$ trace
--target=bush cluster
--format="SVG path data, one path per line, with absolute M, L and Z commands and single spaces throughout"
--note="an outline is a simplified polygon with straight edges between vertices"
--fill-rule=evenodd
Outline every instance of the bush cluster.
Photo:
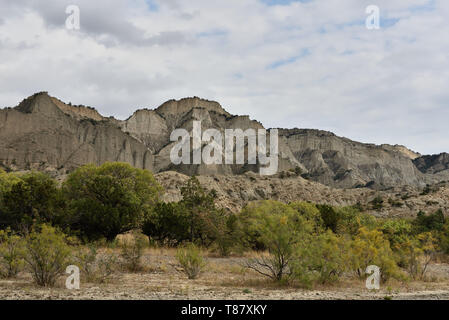
M 296 282 L 308 287 L 338 281 L 343 274 L 352 274 L 363 279 L 367 265 L 376 265 L 381 268 L 382 280 L 411 278 L 424 279 L 430 261 L 439 253 L 449 254 L 449 221 L 440 210 L 430 214 L 419 212 L 415 219 L 377 219 L 360 211 L 361 206 L 339 207 L 302 202 L 283 203 L 271 200 L 249 202 L 237 215 L 216 207 L 216 191 L 203 188 L 196 177 L 190 178 L 181 189 L 182 200 L 166 204 L 160 201 L 162 189 L 149 171 L 137 169 L 123 163 L 106 163 L 102 166 L 86 165 L 72 172 L 61 185 L 45 174 L 34 172 L 22 174 L 0 172 L 0 231 L 0 277 L 13 277 L 26 268 L 31 272 L 36 283 L 43 286 L 52 286 L 71 260 L 80 266 L 83 276 L 90 281 L 105 282 L 114 272 L 119 258 L 126 270 L 134 272 L 143 270 L 141 258 L 148 241 L 165 246 L 178 247 L 177 260 L 189 278 L 196 278 L 206 266 L 200 248 L 217 251 L 222 257 L 252 249 L 257 253 L 245 263 L 247 267 L 275 281 L 282 282 Z M 118 235 L 131 231 L 133 242 L 120 244 L 121 254 L 117 256 L 98 251 L 97 241 L 113 241 Z M 384 200 L 377 196 L 372 202 L 372 208 L 380 209 Z M 88 246 L 77 244 L 74 249 L 71 237 L 75 237 Z
M 447 249 L 448 240 L 449 220 L 439 211 L 429 215 L 420 212 L 415 219 L 378 219 L 360 212 L 354 207 L 334 207 L 326 205 L 316 205 L 305 202 L 295 202 L 287 204 L 269 200 L 251 203 L 244 208 L 239 216 L 239 226 L 243 235 L 241 242 L 247 247 L 261 252 L 259 256 L 248 261 L 248 267 L 276 281 L 285 282 L 293 281 L 308 287 L 318 283 L 323 284 L 337 281 L 345 273 L 352 273 L 360 278 L 364 278 L 366 268 L 370 265 L 377 265 L 381 270 L 382 281 L 386 282 L 391 278 L 403 280 L 409 277 L 416 279 L 424 279 L 429 264 L 436 254 Z

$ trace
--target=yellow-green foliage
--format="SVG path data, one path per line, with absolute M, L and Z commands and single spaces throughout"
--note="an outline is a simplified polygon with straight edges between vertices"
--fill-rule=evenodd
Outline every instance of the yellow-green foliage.
M 289 206 L 275 201 L 266 200 L 249 204 L 242 212 L 242 220 L 251 243 L 255 243 L 268 251 L 269 256 L 262 255 L 259 257 L 248 261 L 247 266 L 252 269 L 274 280 L 279 281 L 290 274 L 289 264 L 295 251 L 296 247 L 307 235 L 313 231 L 313 223 L 305 219 L 300 213 Z
M 15 234 L 9 229 L 0 231 L 0 276 L 8 278 L 14 277 L 22 270 L 24 265 L 25 249 L 24 240 L 19 236 Z
M 365 273 L 366 268 L 370 265 L 377 265 L 381 270 L 382 281 L 386 281 L 391 277 L 399 277 L 399 271 L 396 263 L 394 254 L 391 248 L 388 240 L 384 237 L 382 232 L 378 230 L 369 230 L 362 226 L 353 241 L 351 247 L 351 265 L 353 270 L 362 278 Z
M 12 185 L 20 181 L 20 179 L 16 173 L 7 173 L 4 171 L 0 169 L 0 196 L 4 193 L 11 190 Z
M 250 244 L 263 248 L 270 250 L 276 250 L 280 247 L 284 247 L 288 244 L 292 245 L 301 241 L 299 236 L 313 231 L 313 224 L 305 219 L 301 214 L 288 205 L 276 201 L 268 200 L 249 203 L 242 211 L 240 217 L 244 231 Z
M 384 221 L 381 227 L 381 230 L 389 241 L 392 248 L 401 244 L 408 240 L 412 233 L 412 225 L 409 221 L 402 219 L 389 219 Z
M 190 279 L 196 279 L 201 273 L 204 269 L 206 265 L 206 261 L 204 259 L 200 249 L 192 243 L 191 243 L 186 246 L 178 249 L 176 255 L 177 260 L 182 267 L 184 272 L 188 277 Z
M 293 274 L 298 281 L 304 285 L 310 286 L 317 282 L 324 284 L 333 282 L 338 280 L 341 275 L 348 269 L 347 263 L 349 259 L 351 239 L 347 237 L 335 235 L 332 231 L 328 231 L 318 235 L 311 236 L 298 247 L 297 251 L 292 264 Z
M 415 237 L 409 237 L 399 245 L 399 250 L 401 257 L 405 262 L 405 266 L 408 272 L 413 279 L 423 279 L 427 270 L 428 265 L 435 255 L 438 249 L 437 239 L 433 235 L 431 232 L 425 232 L 420 234 Z
M 371 230 L 377 228 L 377 223 L 376 218 L 370 215 L 358 212 L 359 210 L 351 206 L 336 208 L 337 214 L 339 216 L 339 220 L 337 226 L 337 233 L 342 234 L 348 234 L 352 236 L 356 235 L 361 227 L 367 228 Z
M 58 230 L 48 225 L 43 225 L 37 230 L 33 230 L 26 238 L 26 242 L 27 254 L 25 260 L 32 274 L 34 281 L 41 286 L 54 286 L 55 282 L 59 276 L 65 272 L 65 268 L 69 265 L 71 256 L 71 249 L 67 242 L 67 236 Z
M 307 220 L 313 223 L 316 231 L 320 231 L 323 225 L 323 221 L 320 212 L 316 206 L 317 205 L 307 202 L 301 202 L 297 201 L 299 202 L 293 202 L 288 205 L 299 213 Z

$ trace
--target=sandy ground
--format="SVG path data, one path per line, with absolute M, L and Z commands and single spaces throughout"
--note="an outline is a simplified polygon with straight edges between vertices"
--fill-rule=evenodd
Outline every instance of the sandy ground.
M 449 299 L 449 264 L 431 264 L 428 274 L 429 281 L 403 283 L 395 281 L 382 285 L 380 291 L 370 291 L 366 289 L 364 281 L 352 279 L 344 279 L 336 285 L 316 288 L 312 290 L 292 287 L 281 287 L 272 283 L 255 273 L 243 267 L 244 258 L 208 258 L 208 267 L 199 279 L 190 280 L 182 273 L 173 256 L 173 252 L 168 250 L 154 250 L 144 256 L 143 260 L 146 270 L 139 273 L 127 273 L 119 272 L 107 283 L 102 284 L 94 283 L 84 283 L 81 277 L 81 290 L 67 290 L 64 285 L 66 279 L 62 276 L 55 288 L 40 288 L 31 283 L 31 274 L 23 273 L 16 279 L 0 280 L 0 300 L 10 299 L 55 300 L 63 299 L 88 300 L 108 300 L 112 299 L 129 300 L 189 299 L 194 300 L 212 299 L 235 300 L 281 300 L 288 299 L 292 300 L 367 299 L 408 299 L 412 300 L 423 299 Z

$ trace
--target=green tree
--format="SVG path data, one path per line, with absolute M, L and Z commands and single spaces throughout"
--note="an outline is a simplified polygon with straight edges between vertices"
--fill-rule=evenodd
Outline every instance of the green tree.
M 232 251 L 242 251 L 243 248 L 240 240 L 242 236 L 241 230 L 236 215 L 217 209 L 204 217 L 204 223 L 205 231 L 212 244 L 221 256 L 225 257 L 230 255 Z
M 144 234 L 161 243 L 170 246 L 179 244 L 190 239 L 190 225 L 189 216 L 185 212 L 180 204 L 176 202 L 168 203 L 161 202 L 156 204 L 149 214 L 146 218 L 143 225 L 142 230 Z
M 214 202 L 217 194 L 213 190 L 209 192 L 202 187 L 196 177 L 192 177 L 181 187 L 182 201 L 175 203 L 158 203 L 147 217 L 143 225 L 143 233 L 162 243 L 170 245 L 176 245 L 185 241 L 198 242 L 203 246 L 207 247 L 214 245 L 221 255 L 225 256 L 229 254 L 237 242 L 237 220 L 234 215 L 216 207 Z
M 325 229 L 329 229 L 335 233 L 337 233 L 338 223 L 339 225 L 340 216 L 339 212 L 333 207 L 328 205 L 317 205 L 318 210 L 319 209 L 323 223 Z
M 208 192 L 202 187 L 196 176 L 192 176 L 181 189 L 181 194 L 183 198 L 180 204 L 187 215 L 189 220 L 189 225 L 190 241 L 193 242 L 198 239 L 204 243 L 206 240 L 204 230 L 205 226 L 204 223 L 210 213 L 216 211 L 215 204 L 216 194 L 215 190 Z
M 428 215 L 424 212 L 420 211 L 417 215 L 413 222 L 414 230 L 416 234 L 426 232 L 437 231 L 439 232 L 443 230 L 446 220 L 442 210 L 440 209 L 433 213 Z
M 81 230 L 82 235 L 94 240 L 104 237 L 109 240 L 113 240 L 118 234 L 123 233 L 141 226 L 146 216 L 158 201 L 162 189 L 149 171 L 135 168 L 125 163 L 106 163 L 101 166 L 88 165 L 81 167 L 69 175 L 63 186 L 70 210 L 70 221 L 74 230 Z
M 61 216 L 63 209 L 63 203 L 60 191 L 55 180 L 43 173 L 36 172 L 33 172 L 18 176 L 18 180 L 14 179 L 12 183 L 3 194 L 3 214 L 0 222 L 3 227 L 9 226 L 13 229 L 23 231 L 23 229 L 30 230 L 33 224 L 48 223 L 52 223 L 56 224 L 62 221 Z

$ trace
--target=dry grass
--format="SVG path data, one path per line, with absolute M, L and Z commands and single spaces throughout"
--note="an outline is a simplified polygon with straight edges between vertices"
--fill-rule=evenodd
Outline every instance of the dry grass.
M 391 280 L 386 284 L 382 284 L 380 292 L 371 292 L 366 289 L 364 281 L 350 277 L 346 277 L 334 285 L 316 286 L 311 290 L 305 289 L 295 283 L 279 284 L 261 276 L 255 272 L 244 267 L 245 259 L 257 256 L 256 252 L 249 252 L 243 257 L 220 258 L 214 255 L 206 253 L 208 265 L 204 273 L 199 279 L 189 280 L 181 271 L 175 257 L 177 249 L 169 248 L 147 248 L 142 259 L 144 269 L 138 273 L 118 272 L 110 282 L 102 284 L 81 282 L 81 291 L 69 291 L 64 288 L 65 277 L 60 278 L 57 286 L 52 289 L 45 289 L 34 286 L 28 273 L 21 273 L 17 279 L 9 280 L 0 280 L 0 299 L 44 299 L 48 298 L 57 299 L 187 299 L 375 299 L 382 299 L 386 296 L 412 298 L 432 297 L 436 296 L 449 299 L 449 265 L 440 263 L 434 264 L 430 267 L 427 281 L 407 282 Z M 109 249 L 117 255 L 120 249 Z

